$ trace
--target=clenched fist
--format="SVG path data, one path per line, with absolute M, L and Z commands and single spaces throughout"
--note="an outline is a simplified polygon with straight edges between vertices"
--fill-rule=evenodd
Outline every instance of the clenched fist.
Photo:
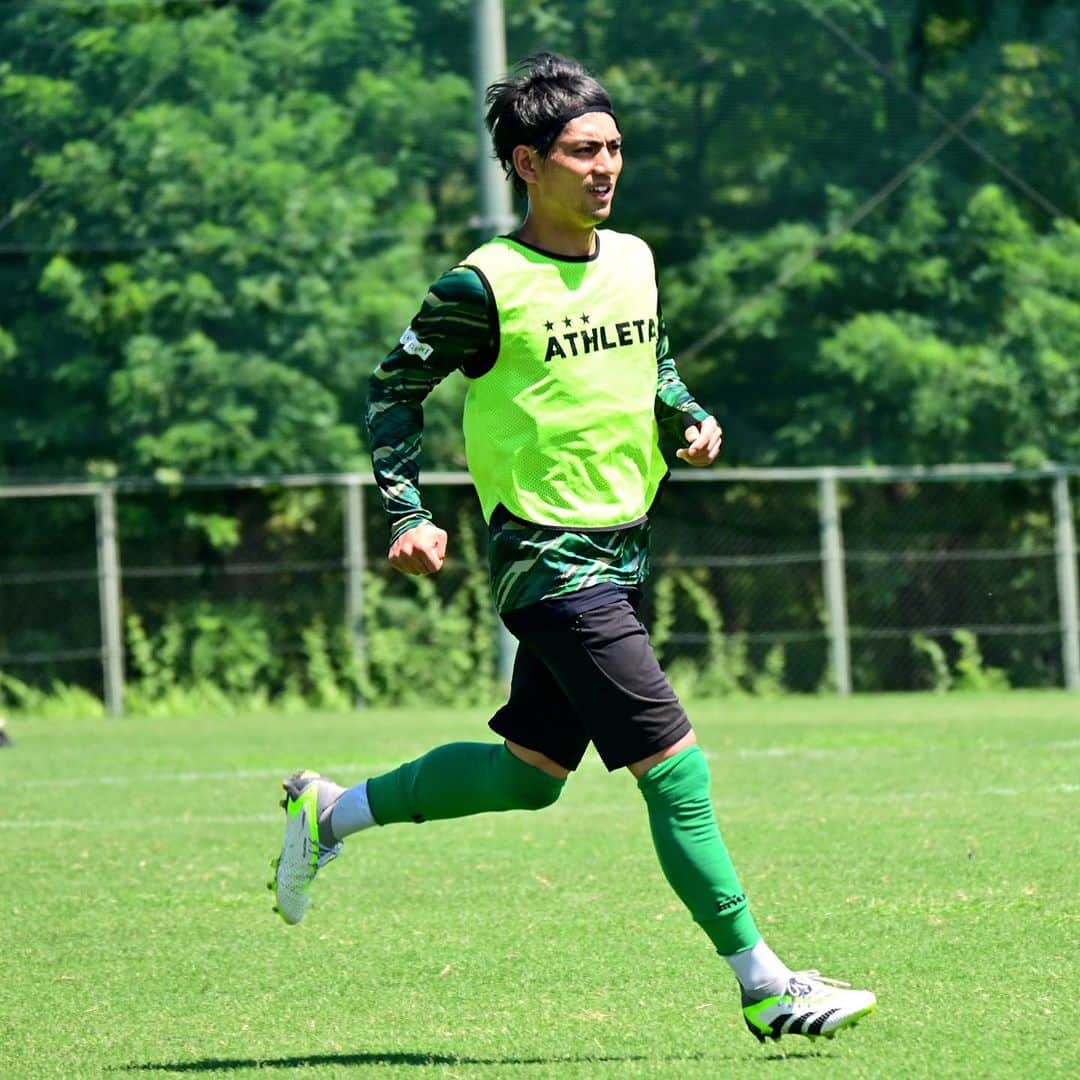
M 407 531 L 397 538 L 389 549 L 388 558 L 392 566 L 398 571 L 413 575 L 427 575 L 437 573 L 441 568 L 445 558 L 448 537 L 446 531 L 428 522 L 424 522 Z

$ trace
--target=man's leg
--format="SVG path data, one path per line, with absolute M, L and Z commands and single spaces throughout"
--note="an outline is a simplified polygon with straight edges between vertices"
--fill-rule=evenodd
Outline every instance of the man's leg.
M 542 809 L 556 800 L 569 773 L 579 764 L 589 742 L 570 704 L 549 671 L 524 645 L 517 650 L 508 700 L 490 724 L 504 738 L 504 744 L 456 743 L 436 748 L 419 758 L 340 794 L 327 820 L 331 832 L 326 839 L 335 841 L 372 824 L 387 825 L 400 822 L 437 820 L 512 809 Z
M 711 800 L 709 768 L 693 731 L 665 750 L 628 766 L 646 802 L 653 841 L 665 877 L 721 955 L 727 959 L 752 949 L 763 939 L 752 916 L 731 859 L 718 828 Z M 744 973 L 759 980 L 746 989 L 765 993 L 781 991 L 791 972 L 777 960 L 769 969 Z
M 648 808 L 654 844 L 666 878 L 722 955 L 730 956 L 753 948 L 761 940 L 715 820 L 709 792 L 709 771 L 684 710 L 655 658 L 647 633 L 628 598 L 600 596 L 598 607 L 582 607 L 582 597 L 547 602 L 536 609 L 513 614 L 506 621 L 515 634 L 546 666 L 574 708 L 608 769 L 628 767 L 638 780 Z M 758 989 L 781 989 L 791 972 L 777 961 Z
M 717 825 L 711 800 L 709 768 L 680 703 L 658 664 L 646 632 L 629 600 L 622 600 L 560 620 L 558 605 L 549 605 L 548 616 L 513 629 L 540 656 L 577 710 L 605 765 L 612 770 L 626 766 L 636 778 L 646 803 L 654 845 L 663 871 L 669 883 L 733 971 L 742 987 L 745 1023 L 758 1038 L 789 1033 L 832 1035 L 837 1028 L 854 1022 L 874 1007 L 873 994 L 843 990 L 790 970 L 765 943 L 753 919 L 732 862 Z
M 524 648 L 519 650 L 512 678 L 510 699 L 498 713 L 507 736 L 504 743 L 455 743 L 443 745 L 391 771 L 346 789 L 314 772 L 297 773 L 285 782 L 286 831 L 282 852 L 275 864 L 276 911 L 290 924 L 300 922 L 307 910 L 311 885 L 319 869 L 338 855 L 345 837 L 372 826 L 446 819 L 507 810 L 536 810 L 551 805 L 559 796 L 570 770 L 580 762 L 588 741 L 574 717 L 574 712 L 544 666 Z
M 523 761 L 502 744 L 459 742 L 437 747 L 421 757 L 366 782 L 366 793 L 374 823 L 381 825 L 450 819 L 483 813 L 513 810 L 539 810 L 552 804 L 560 795 L 565 779 L 556 779 L 538 768 Z M 340 839 L 356 829 L 336 807 L 329 819 L 334 838 Z

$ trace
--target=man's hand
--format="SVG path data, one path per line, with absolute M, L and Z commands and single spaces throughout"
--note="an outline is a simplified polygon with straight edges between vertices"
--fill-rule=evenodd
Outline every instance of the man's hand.
M 723 435 L 722 430 L 715 418 L 710 416 L 699 425 L 691 425 L 685 429 L 684 434 L 689 446 L 676 450 L 676 456 L 693 466 L 704 467 L 712 464 L 720 452 Z
M 389 549 L 388 558 L 392 566 L 400 572 L 412 575 L 427 575 L 437 573 L 441 568 L 445 558 L 447 543 L 447 532 L 426 521 L 414 527 L 397 538 Z

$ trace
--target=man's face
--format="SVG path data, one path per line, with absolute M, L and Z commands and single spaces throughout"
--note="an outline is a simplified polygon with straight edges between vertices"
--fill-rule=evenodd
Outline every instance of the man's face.
M 547 215 L 571 227 L 590 228 L 606 220 L 610 214 L 615 187 L 622 168 L 621 135 L 614 119 L 609 113 L 587 113 L 569 121 L 555 141 L 547 157 L 536 161 L 536 182 L 529 186 L 530 201 Z

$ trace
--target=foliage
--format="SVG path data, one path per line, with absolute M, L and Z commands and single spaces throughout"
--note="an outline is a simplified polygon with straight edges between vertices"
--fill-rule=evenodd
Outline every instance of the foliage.
M 136 714 L 173 714 L 195 708 L 232 712 L 239 702 L 250 708 L 268 702 L 276 665 L 259 613 L 253 610 L 231 610 L 224 606 L 209 607 L 202 603 L 174 608 L 157 631 L 148 634 L 138 613 L 127 616 L 127 642 L 130 661 L 126 691 L 126 706 Z
M 321 708 L 343 710 L 355 703 L 342 680 L 324 621 L 318 618 L 301 634 L 305 656 L 306 692 L 303 698 Z M 348 672 L 355 681 L 357 672 L 350 666 Z M 352 656 L 351 649 L 344 649 L 340 655 Z M 339 628 L 340 635 L 344 635 L 344 628 Z
M 153 639 L 145 631 L 142 620 L 136 613 L 127 617 L 127 639 L 132 662 L 130 688 L 138 697 L 151 702 L 165 698 L 177 686 L 179 678 L 178 663 L 183 646 L 183 629 L 177 617 L 170 619 Z
M 133 664 L 134 685 L 149 701 L 166 694 L 180 684 L 217 686 L 227 697 L 246 698 L 273 685 L 279 668 L 264 621 L 265 614 L 252 607 L 209 606 L 199 601 L 195 605 L 175 607 L 155 634 L 148 636 L 137 613 L 128 616 L 127 629 Z
M 786 658 L 786 651 L 782 643 L 776 643 L 766 652 L 761 666 L 752 679 L 752 690 L 755 695 L 763 697 L 776 697 L 785 692 Z
M 917 654 L 925 658 L 929 665 L 930 688 L 935 692 L 942 693 L 950 690 L 979 692 L 1004 690 L 1010 688 L 1007 674 L 1000 669 L 986 666 L 976 635 L 969 630 L 957 630 L 951 636 L 955 647 L 956 655 L 951 669 L 946 651 L 939 642 L 925 635 L 917 634 L 912 637 L 912 645 Z
M 0 707 L 32 714 L 46 718 L 96 718 L 104 715 L 104 706 L 100 700 L 84 688 L 55 681 L 44 689 L 33 686 L 0 669 Z
M 293 708 L 350 709 L 360 701 L 372 705 L 433 701 L 448 704 L 488 703 L 495 695 L 495 626 L 486 577 L 469 521 L 462 517 L 457 533 L 459 586 L 446 601 L 430 578 L 388 578 L 384 573 L 368 572 L 360 652 L 344 626 L 329 628 L 320 614 L 299 629 L 300 654 L 278 645 L 272 627 L 273 609 L 267 605 L 196 602 L 170 606 L 159 627 L 148 633 L 139 614 L 130 613 L 126 621 L 129 662 L 128 704 L 135 713 L 172 713 L 195 707 L 235 710 L 267 707 L 271 702 Z
M 946 692 L 952 687 L 953 678 L 944 649 L 935 639 L 922 634 L 917 634 L 912 636 L 912 645 L 917 655 L 924 657 L 929 665 L 929 688 L 938 694 Z
M 458 0 L 270 0 L 255 4 L 5 5 L 0 18 L 0 149 L 8 165 L 0 185 L 4 288 L 0 295 L 0 470 L 81 472 L 108 462 L 123 472 L 304 471 L 358 466 L 365 377 L 419 303 L 426 281 L 473 244 L 475 116 L 466 51 L 471 6 Z M 727 329 L 683 365 L 700 398 L 727 411 L 731 461 L 782 462 L 1080 458 L 1074 415 L 1080 405 L 1077 199 L 1080 159 L 1074 138 L 1080 12 L 1065 2 L 958 5 L 937 0 L 855 0 L 615 5 L 606 0 L 507 4 L 510 55 L 547 47 L 581 55 L 612 89 L 629 141 L 617 225 L 646 234 L 667 273 L 668 312 L 678 350 Z M 433 461 L 460 461 L 455 390 L 432 405 Z M 908 176 L 902 169 L 976 101 L 971 124 Z M 855 213 L 899 175 L 907 181 L 853 225 Z
M 969 630 L 957 630 L 952 636 L 959 650 L 959 654 L 955 662 L 955 688 L 959 690 L 979 691 L 1008 689 L 1009 683 L 1006 673 L 998 669 L 985 666 L 976 635 Z
M 124 473 L 169 468 L 183 474 L 344 469 L 360 464 L 359 421 L 368 371 L 407 318 L 431 271 L 422 254 L 423 229 L 433 220 L 433 198 L 447 180 L 430 151 L 436 145 L 460 155 L 470 151 L 467 81 L 449 73 L 430 73 L 410 46 L 416 14 L 394 0 L 338 0 L 318 5 L 279 0 L 254 17 L 231 5 L 19 6 L 0 14 L 0 107 L 20 123 L 0 148 L 15 167 L 0 188 L 0 221 L 12 205 L 6 240 L 16 242 L 18 286 L 0 306 L 0 379 L 39 407 L 6 423 L 0 466 L 25 469 L 41 462 L 78 473 L 91 461 L 112 461 Z M 409 87 L 431 79 L 422 107 Z M 61 42 L 54 54 L 39 47 L 46 37 Z M 23 206 L 43 184 L 40 202 Z
M 735 238 L 695 259 L 667 295 L 675 325 L 706 312 L 732 328 L 701 362 L 700 382 L 723 387 L 734 459 L 782 464 L 876 464 L 1006 460 L 1029 466 L 1049 460 L 1080 461 L 1080 434 L 1074 421 L 1080 401 L 1080 226 L 1062 221 L 1045 234 L 1036 231 L 1003 188 L 991 184 L 978 189 L 961 208 L 956 232 L 943 244 L 939 229 L 946 216 L 941 181 L 928 174 L 908 187 L 893 224 L 846 239 L 782 293 L 753 298 L 766 268 L 801 258 L 823 240 L 821 232 L 778 225 L 759 238 Z M 759 366 L 769 369 L 771 391 L 762 400 Z M 819 329 L 807 340 L 808 325 Z
M 480 559 L 475 536 L 464 517 L 459 520 L 457 539 L 462 553 L 459 566 L 445 568 L 443 574 L 457 572 L 459 584 L 447 598 L 430 577 L 401 577 L 393 582 L 376 572 L 366 575 L 363 620 L 364 646 L 359 689 L 365 700 L 373 703 L 416 704 L 426 701 L 462 704 L 488 703 L 496 694 L 496 626 L 484 566 Z
M 666 665 L 669 677 L 680 696 L 688 698 L 727 696 L 749 691 L 769 696 L 783 688 L 783 651 L 772 650 L 760 671 L 754 671 L 748 660 L 747 644 L 744 636 L 725 634 L 722 614 L 715 597 L 707 587 L 704 573 L 688 570 L 667 570 L 658 575 L 655 590 L 655 613 L 651 638 L 658 657 L 663 659 L 672 639 L 676 624 L 684 631 L 699 624 L 705 640 L 700 659 L 684 654 Z
M 468 41 L 472 6 L 467 0 L 134 0 L 129 3 L 0 4 L 0 478 L 140 474 L 168 480 L 233 472 L 284 473 L 365 468 L 361 423 L 368 375 L 418 306 L 427 283 L 475 244 L 477 126 Z M 645 235 L 658 254 L 668 324 L 686 382 L 722 418 L 728 465 L 1080 461 L 1080 151 L 1076 139 L 1080 12 L 1069 0 L 798 0 L 673 0 L 625 5 L 606 0 L 507 0 L 508 54 L 519 57 L 545 47 L 581 56 L 613 92 L 628 154 L 613 226 Z M 370 581 L 366 661 L 357 669 L 324 595 L 288 596 L 280 625 L 185 610 L 174 630 L 162 605 L 135 605 L 128 640 L 141 693 L 158 702 L 208 679 L 230 696 L 262 692 L 318 700 L 403 700 L 418 687 L 456 701 L 488 693 L 494 626 L 478 574 L 437 582 Z M 172 550 L 176 533 L 201 535 L 196 560 L 209 567 L 254 549 L 297 550 L 326 512 L 316 494 L 281 491 L 274 512 L 256 519 L 242 499 L 222 495 L 191 513 L 130 514 L 125 535 L 155 556 Z M 689 581 L 677 584 L 678 605 L 706 637 L 706 657 L 678 675 L 717 693 L 807 684 L 787 652 L 760 657 L 740 635 L 747 617 L 717 593 L 709 598 L 727 633 Z M 424 467 L 461 467 L 461 379 L 449 379 L 426 403 Z M 61 564 L 70 511 L 59 509 L 20 529 L 13 563 L 36 551 Z M 745 488 L 699 512 L 706 530 L 758 510 Z M 52 614 L 29 615 L 20 650 L 49 652 Z M 931 604 L 902 567 L 891 567 L 888 596 Z M 1018 518 L 1018 545 L 1033 543 L 1044 524 Z M 305 651 L 282 662 L 282 633 Z M 910 647 L 899 641 L 894 663 L 910 663 Z

